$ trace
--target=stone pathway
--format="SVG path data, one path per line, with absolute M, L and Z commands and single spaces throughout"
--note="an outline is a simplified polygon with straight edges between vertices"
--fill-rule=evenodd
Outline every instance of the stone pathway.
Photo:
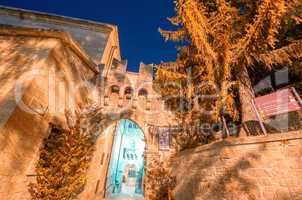
M 107 198 L 104 200 L 144 200 L 144 198 L 142 197 L 128 196 L 126 196 L 122 195 L 124 196 L 119 196 Z

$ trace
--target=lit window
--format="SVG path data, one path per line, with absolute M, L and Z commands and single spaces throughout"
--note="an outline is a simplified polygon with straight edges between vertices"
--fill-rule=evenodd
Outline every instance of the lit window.
M 111 93 L 114 94 L 119 94 L 120 89 L 119 88 L 118 86 L 111 86 Z

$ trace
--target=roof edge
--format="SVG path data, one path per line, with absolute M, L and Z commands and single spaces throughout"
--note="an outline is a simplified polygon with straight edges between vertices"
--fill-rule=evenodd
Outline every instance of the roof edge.
M 42 19 L 48 19 L 56 21 L 60 21 L 64 23 L 67 23 L 79 26 L 80 25 L 84 26 L 87 28 L 93 29 L 104 30 L 104 28 L 111 32 L 112 31 L 117 28 L 117 26 L 112 24 L 98 22 L 90 20 L 75 18 L 73 17 L 63 16 L 56 14 L 43 12 L 19 8 L 4 6 L 0 5 L 0 10 L 3 10 L 15 15 L 23 15 L 23 17 L 38 17 Z
M 0 25 L 0 35 L 13 36 L 19 36 L 38 37 L 42 37 L 59 39 L 60 40 L 74 51 L 75 54 L 80 57 L 89 68 L 91 70 L 98 75 L 99 71 L 98 67 L 95 63 L 77 43 L 71 36 L 70 34 L 63 31 L 56 30 L 52 29 L 51 30 L 39 29 L 32 28 L 18 27 L 13 26 L 9 25 Z

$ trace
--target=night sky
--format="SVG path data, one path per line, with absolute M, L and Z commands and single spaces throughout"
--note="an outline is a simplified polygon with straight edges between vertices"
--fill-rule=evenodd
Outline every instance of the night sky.
M 0 5 L 20 8 L 32 10 L 85 19 L 118 25 L 122 58 L 128 60 L 128 70 L 137 71 L 140 60 L 148 64 L 152 63 L 156 64 L 162 61 L 167 61 L 175 59 L 176 55 L 175 44 L 171 42 L 166 43 L 157 31 L 159 27 L 168 29 L 172 27 L 166 19 L 168 17 L 174 16 L 173 0 L 87 0 L 83 1 L 77 0 L 0 0 Z

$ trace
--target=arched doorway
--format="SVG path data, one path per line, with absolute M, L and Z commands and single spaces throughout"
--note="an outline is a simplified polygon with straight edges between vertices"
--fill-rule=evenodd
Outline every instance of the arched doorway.
M 106 197 L 109 198 L 128 197 L 128 198 L 143 199 L 144 195 L 143 190 L 144 168 L 144 161 L 145 139 L 144 134 L 140 127 L 136 123 L 131 120 L 123 119 L 118 122 L 115 133 L 114 141 L 111 154 L 111 158 L 108 171 L 106 188 Z

